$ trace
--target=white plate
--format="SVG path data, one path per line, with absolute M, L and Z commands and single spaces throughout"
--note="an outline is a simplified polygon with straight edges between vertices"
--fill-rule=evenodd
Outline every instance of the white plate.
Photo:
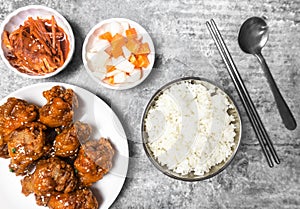
M 17 90 L 1 100 L 0 105 L 6 102 L 7 98 L 12 97 L 16 97 L 41 106 L 47 101 L 42 95 L 43 90 L 47 90 L 56 85 L 60 85 L 65 87 L 73 89 L 78 97 L 79 103 L 79 108 L 75 111 L 75 115 L 74 119 L 90 124 L 93 129 L 93 138 L 97 139 L 101 136 L 109 138 L 113 145 L 116 151 L 111 171 L 102 179 L 93 185 L 92 189 L 98 200 L 101 209 L 109 208 L 117 197 L 124 183 L 127 174 L 129 154 L 128 151 L 128 144 L 124 130 L 119 120 L 113 111 L 105 102 L 95 95 L 86 90 L 76 86 L 62 83 L 51 82 L 45 83 L 36 84 Z M 10 160 L 6 159 L 0 158 L 0 208 L 7 209 L 17 209 L 24 208 L 39 209 L 44 208 L 36 205 L 34 195 L 26 197 L 21 193 L 21 185 L 20 181 L 21 177 L 16 177 L 14 173 L 9 172 L 8 166 Z
M 91 76 L 93 80 L 107 88 L 118 90 L 130 89 L 138 85 L 144 81 L 148 76 L 152 70 L 154 64 L 155 56 L 155 50 L 153 42 L 150 36 L 146 30 L 139 24 L 131 20 L 124 18 L 110 18 L 112 19 L 107 19 L 102 21 L 93 27 L 87 35 L 84 41 L 82 51 L 82 57 L 85 68 L 90 76 Z M 131 27 L 135 28 L 138 34 L 140 34 L 142 37 L 143 42 L 145 42 L 149 44 L 150 51 L 151 51 L 148 57 L 150 63 L 148 67 L 147 68 L 143 68 L 142 76 L 139 80 L 135 82 L 131 82 L 112 85 L 110 85 L 106 83 L 96 76 L 95 77 L 95 72 L 92 71 L 89 67 L 86 55 L 88 51 L 92 48 L 95 41 L 103 32 L 102 26 L 106 24 L 110 24 L 115 22 L 128 23 Z

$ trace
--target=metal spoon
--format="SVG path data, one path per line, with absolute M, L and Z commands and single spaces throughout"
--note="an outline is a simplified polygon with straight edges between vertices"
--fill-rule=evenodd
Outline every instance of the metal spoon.
M 276 102 L 280 115 L 286 128 L 290 130 L 294 130 L 297 125 L 295 120 L 288 106 L 282 96 L 274 80 L 266 62 L 264 58 L 261 53 L 261 51 L 268 39 L 269 32 L 268 27 L 264 19 L 259 17 L 251 17 L 244 22 L 241 27 L 239 32 L 238 39 L 239 45 L 242 50 L 247 53 L 252 54 L 257 57 L 258 61 L 259 61 L 270 86 Z

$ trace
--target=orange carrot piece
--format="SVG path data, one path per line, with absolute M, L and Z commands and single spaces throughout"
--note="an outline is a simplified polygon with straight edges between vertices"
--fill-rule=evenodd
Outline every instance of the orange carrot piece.
M 110 32 L 106 32 L 106 33 L 100 35 L 99 38 L 102 39 L 106 40 L 110 42 L 111 42 L 113 38 L 111 33 Z
M 137 38 L 137 33 L 135 29 L 136 28 L 128 28 L 130 29 L 126 30 L 126 37 L 129 38 Z
M 136 53 L 137 53 L 140 47 L 141 43 L 135 39 L 128 39 L 128 40 L 126 44 L 127 49 L 131 52 L 135 54 Z
M 138 67 L 138 63 L 136 58 L 135 55 L 132 54 L 129 58 L 129 62 L 133 64 L 134 65 L 136 66 L 134 67 Z
M 122 48 L 125 44 L 126 40 L 124 39 L 126 38 L 121 35 L 117 33 L 117 34 L 114 35 L 111 42 L 111 46 L 112 48 L 111 53 L 114 58 L 116 58 L 123 55 L 123 51 Z
M 117 58 L 121 56 L 123 56 L 123 51 L 121 47 L 116 47 L 115 49 L 113 46 L 111 51 L 112 57 Z
M 149 54 L 150 52 L 149 44 L 147 43 L 142 43 L 139 48 L 137 52 L 135 53 L 139 55 L 142 54 Z
M 148 66 L 150 63 L 148 59 L 147 55 L 138 55 L 137 57 L 138 67 L 144 67 L 144 68 L 148 67 Z
M 114 85 L 114 78 L 112 75 L 111 77 L 107 77 L 103 79 L 104 82 L 111 85 Z
M 106 72 L 108 73 L 113 71 L 117 68 L 115 66 L 111 65 L 106 65 Z
M 116 33 L 112 38 L 111 44 L 112 46 L 112 48 L 120 48 L 125 45 L 125 38 L 120 34 Z

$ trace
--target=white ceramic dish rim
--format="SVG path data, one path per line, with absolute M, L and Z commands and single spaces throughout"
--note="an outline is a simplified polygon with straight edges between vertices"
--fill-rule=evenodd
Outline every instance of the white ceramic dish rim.
M 62 23 L 63 21 L 64 27 L 69 31 L 65 31 L 68 36 L 70 47 L 68 56 L 63 65 L 55 71 L 54 72 L 43 75 L 33 76 L 35 75 L 29 75 L 25 73 L 23 73 L 19 71 L 11 65 L 7 59 L 6 59 L 3 48 L 2 43 L 1 43 L 0 55 L 3 61 L 9 69 L 10 69 L 19 75 L 26 78 L 37 79 L 49 78 L 57 74 L 63 70 L 68 65 L 72 58 L 75 50 L 75 39 L 72 28 L 68 22 L 65 17 L 55 10 L 51 8 L 41 5 L 27 5 L 29 6 L 22 7 L 14 11 L 8 15 L 2 23 L 0 28 L 1 42 L 2 42 L 2 35 L 4 30 L 6 26 L 11 20 L 13 17 L 17 16 L 21 13 L 30 10 L 43 10 L 47 12 L 52 13 L 54 16 L 59 18 Z M 62 27 L 61 25 L 58 26 Z
M 134 21 L 126 18 L 109 18 L 111 19 L 106 19 L 102 21 L 101 21 L 92 28 L 87 35 L 84 41 L 82 51 L 82 59 L 86 70 L 93 80 L 105 87 L 111 89 L 120 90 L 124 90 L 132 88 L 140 84 L 148 77 L 151 72 L 153 68 L 155 57 L 155 50 L 153 42 L 151 37 L 147 31 L 141 25 Z M 86 49 L 91 37 L 97 29 L 101 27 L 103 25 L 112 22 L 127 22 L 135 27 L 139 33 L 140 33 L 144 36 L 148 36 L 149 44 L 151 51 L 149 59 L 150 63 L 146 70 L 143 70 L 143 76 L 140 80 L 136 82 L 119 85 L 114 85 L 114 86 L 107 84 L 94 76 L 92 72 L 88 66 L 86 56 L 87 51 Z

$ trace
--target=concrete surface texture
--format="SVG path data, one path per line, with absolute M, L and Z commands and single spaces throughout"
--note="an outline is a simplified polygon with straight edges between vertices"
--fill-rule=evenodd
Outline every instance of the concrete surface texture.
M 300 98 L 300 1 L 279 0 L 275 1 L 251 0 L 213 0 L 207 1 L 199 0 L 124 0 L 98 1 L 62 0 L 58 1 L 42 0 L 30 0 L 26 1 L 14 0 L 6 1 L 0 0 L 0 24 L 9 13 L 22 6 L 33 4 L 45 5 L 55 9 L 68 19 L 73 29 L 76 39 L 76 49 L 73 59 L 66 69 L 54 77 L 42 80 L 25 79 L 8 70 L 4 63 L 0 60 L 0 99 L 20 88 L 34 83 L 56 81 L 78 85 L 94 93 L 107 102 L 117 114 L 125 129 L 129 144 L 130 158 L 128 177 L 120 194 L 111 208 L 271 208 L 300 208 L 300 202 Z M 172 179 L 159 172 L 148 159 L 141 144 L 140 121 L 146 104 L 157 89 L 168 82 L 186 76 L 197 76 L 212 80 L 224 89 L 236 102 L 241 112 L 244 127 L 240 149 L 228 168 L 213 178 L 199 182 L 184 182 Z M 84 38 L 92 27 L 102 20 L 114 17 L 124 17 L 140 23 L 150 34 L 156 47 L 156 59 L 154 68 L 149 77 L 140 85 L 132 89 L 120 91 L 106 89 L 92 80 L 84 69 L 81 57 L 81 51 Z M 226 42 L 235 62 L 281 160 L 281 164 L 270 169 L 267 164 L 255 134 L 224 64 L 204 23 L 211 18 L 215 20 Z M 287 130 L 282 123 L 273 97 L 263 72 L 254 56 L 243 53 L 238 46 L 237 37 L 240 26 L 249 16 L 267 16 L 270 29 L 269 40 L 263 51 L 266 60 L 282 94 L 298 122 L 297 130 L 292 131 Z

